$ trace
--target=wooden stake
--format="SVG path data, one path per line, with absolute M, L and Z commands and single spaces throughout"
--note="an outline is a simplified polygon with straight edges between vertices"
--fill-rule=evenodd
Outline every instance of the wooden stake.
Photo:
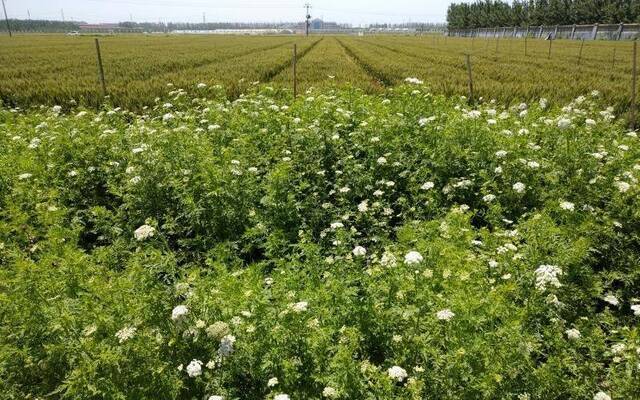
M 578 65 L 580 65 L 581 64 L 581 60 L 583 51 L 584 44 L 585 42 L 584 37 L 581 42 L 580 51 L 579 50 Z
M 550 60 L 551 56 L 552 45 L 553 39 L 551 38 L 549 38 L 549 44 L 548 57 Z
M 468 80 L 469 100 L 469 104 L 473 104 L 473 98 L 474 100 L 473 91 L 473 84 L 472 69 L 470 55 L 466 53 L 466 63 L 468 75 Z
M 612 65 L 612 69 L 615 68 L 616 56 L 616 47 L 614 47 L 613 50 Z
M 107 93 L 106 90 L 106 86 L 103 66 L 101 54 L 99 42 L 98 38 L 95 38 L 95 43 L 97 54 L 97 58 L 99 75 L 101 84 L 102 92 L 103 97 L 106 97 Z
M 524 39 L 524 48 L 525 58 L 527 55 L 527 36 L 525 36 Z
M 292 63 L 293 69 L 293 86 L 294 100 L 297 96 L 297 46 L 298 45 L 294 44 L 293 51 L 293 59 Z
M 632 86 L 631 109 L 631 119 L 630 117 L 631 123 L 631 129 L 635 130 L 636 126 L 636 102 L 637 80 L 637 40 L 634 40 L 633 47 L 632 73 Z

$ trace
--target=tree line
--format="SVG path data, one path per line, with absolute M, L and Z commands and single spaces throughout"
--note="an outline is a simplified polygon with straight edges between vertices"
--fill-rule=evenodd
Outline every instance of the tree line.
M 225 22 L 197 23 L 155 22 L 146 22 L 142 23 L 134 22 L 121 22 L 117 24 L 119 28 L 132 29 L 148 32 L 168 32 L 176 30 L 205 30 L 228 29 L 274 29 L 295 28 L 299 23 L 291 22 L 287 23 L 265 22 L 258 23 L 244 22 L 233 23 Z M 85 25 L 87 22 L 75 21 L 33 20 L 15 19 L 9 19 L 9 23 L 13 31 L 18 32 L 67 32 L 80 30 L 80 25 Z M 4 20 L 0 20 L 0 32 L 6 32 L 7 29 Z M 338 27 L 350 28 L 350 25 L 339 24 Z
M 479 0 L 473 3 L 454 3 L 449 6 L 447 16 L 448 28 L 459 29 L 513 26 L 566 25 L 603 23 L 601 24 L 635 23 L 640 22 L 640 0 L 515 0 L 510 3 L 499 0 Z
M 120 22 L 117 27 L 131 29 L 138 29 L 142 31 L 157 32 L 177 30 L 203 30 L 226 29 L 264 29 L 276 27 L 279 24 L 273 23 L 175 23 L 171 22 L 167 23 L 148 23 L 126 22 Z M 85 25 L 86 22 L 73 21 L 33 20 L 9 19 L 10 28 L 17 32 L 61 32 L 78 31 L 81 25 Z M 6 24 L 0 19 L 0 31 L 6 31 Z
M 18 32 L 62 32 L 77 31 L 80 24 L 84 24 L 84 22 L 70 21 L 62 22 L 64 21 L 36 20 L 9 19 L 9 24 L 12 30 Z M 5 21 L 0 20 L 0 31 L 5 32 L 8 30 Z
M 156 23 L 152 22 L 120 22 L 119 26 L 123 28 L 136 29 L 140 29 L 145 31 L 154 32 L 180 30 L 205 30 L 228 29 L 274 29 L 281 28 L 287 24 L 263 22 L 259 23 L 243 22 L 234 23 L 226 22 L 190 23 L 186 22 L 166 22 L 168 23 L 160 22 Z M 293 23 L 288 24 L 293 25 Z

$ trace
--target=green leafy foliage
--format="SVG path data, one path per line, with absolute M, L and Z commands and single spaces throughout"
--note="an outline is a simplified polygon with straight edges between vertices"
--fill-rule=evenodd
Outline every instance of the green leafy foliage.
M 321 399 L 628 399 L 640 397 L 637 381 L 640 366 L 638 257 L 640 149 L 636 132 L 628 132 L 596 91 L 561 108 L 548 107 L 546 100 L 509 106 L 490 101 L 471 108 L 464 99 L 436 96 L 414 78 L 413 83 L 370 96 L 357 89 L 308 90 L 302 98 L 292 100 L 287 92 L 263 85 L 230 102 L 223 88 L 203 85 L 173 90 L 143 113 L 108 107 L 98 111 L 44 107 L 30 110 L 0 109 L 0 344 L 0 391 L 4 398 L 109 399 Z

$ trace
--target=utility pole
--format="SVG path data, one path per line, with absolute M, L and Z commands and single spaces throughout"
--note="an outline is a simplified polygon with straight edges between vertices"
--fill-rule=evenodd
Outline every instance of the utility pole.
M 206 15 L 204 11 L 203 14 L 203 24 L 206 24 Z
M 7 28 L 9 36 L 10 37 L 12 37 L 12 32 L 10 26 L 10 24 L 8 18 L 6 9 L 5 2 L 6 1 L 2 0 L 2 2 L 5 18 Z
M 305 5 L 306 11 L 305 28 L 305 35 L 307 36 L 309 35 L 310 23 L 311 18 L 310 11 L 311 5 L 308 3 L 306 3 Z
M 62 22 L 65 22 L 64 10 L 61 8 L 61 12 Z
M 27 8 L 28 20 L 31 20 L 30 10 L 28 9 Z

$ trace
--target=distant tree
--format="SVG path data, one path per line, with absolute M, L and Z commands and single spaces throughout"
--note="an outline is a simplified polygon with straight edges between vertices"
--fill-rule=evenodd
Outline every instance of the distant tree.
M 512 21 L 510 25 L 517 26 L 524 26 L 528 24 L 529 18 L 529 2 L 522 0 L 515 0 L 512 5 L 511 10 L 512 8 Z
M 84 24 L 84 22 L 70 21 L 65 22 L 61 21 L 35 20 L 29 20 L 9 19 L 9 23 L 13 31 L 18 32 L 62 32 L 77 31 L 80 24 Z M 0 27 L 0 31 L 6 32 L 7 28 L 5 23 L 1 20 Z
M 640 0 L 514 0 L 510 3 L 502 0 L 478 0 L 473 3 L 454 3 L 449 6 L 447 17 L 447 21 L 450 28 L 467 28 L 513 26 L 542 25 L 557 25 L 605 23 L 610 24 L 640 22 Z

